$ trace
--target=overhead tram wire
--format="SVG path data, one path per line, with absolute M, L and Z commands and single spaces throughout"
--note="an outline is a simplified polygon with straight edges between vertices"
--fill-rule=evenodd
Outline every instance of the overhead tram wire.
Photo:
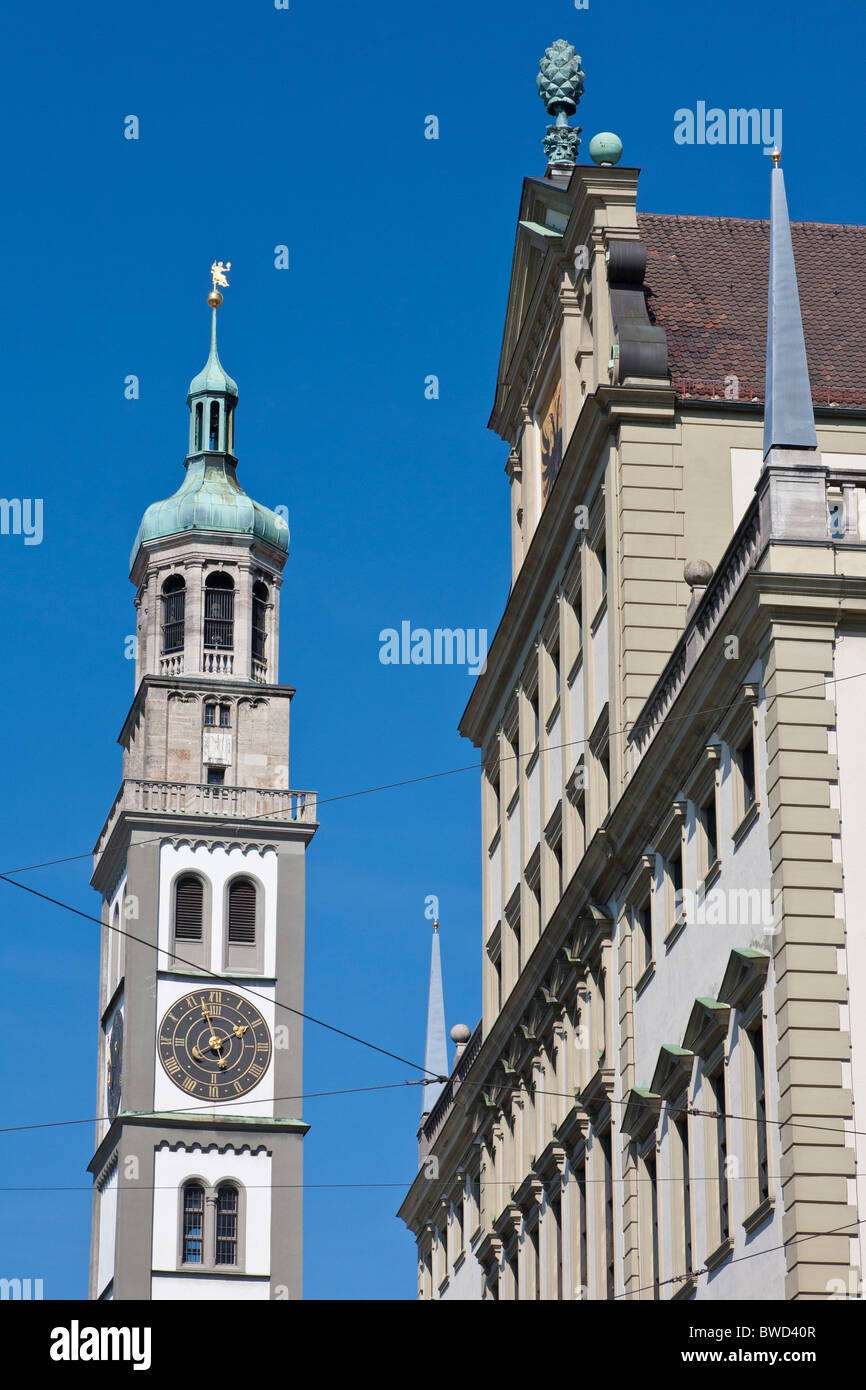
M 331 796 L 326 798 L 316 797 L 316 808 L 325 805 L 457 775 L 469 771 L 482 771 L 486 765 L 483 761 Z M 9 869 L 0 874 L 0 879 L 11 881 L 8 876 L 79 860 L 93 858 L 93 849 L 85 852 Z M 812 690 L 826 689 L 828 684 L 834 685 L 866 676 L 866 671 L 808 684 L 785 692 L 786 698 Z M 698 715 L 728 710 L 730 701 L 722 704 L 702 706 L 685 715 L 665 717 L 664 726 L 695 719 Z M 215 818 L 222 827 L 244 826 L 249 828 L 283 814 L 279 810 L 239 821 L 226 817 Z M 547 753 L 590 744 L 589 738 L 581 738 L 544 746 L 541 751 Z M 496 766 L 532 757 L 535 752 L 534 748 L 529 752 L 503 756 L 497 761 Z M 620 729 L 610 730 L 608 737 L 626 737 L 636 726 L 634 722 Z M 137 846 L 165 840 L 166 832 L 137 841 Z
M 294 1100 L 305 1100 L 378 1091 L 395 1090 L 426 1084 L 430 1080 L 446 1083 L 450 1078 L 428 1074 L 426 1078 L 406 1079 L 398 1082 L 273 1097 L 273 1103 Z M 32 1130 L 72 1126 L 110 1121 L 108 1115 L 56 1121 L 48 1121 L 0 1127 L 0 1134 L 23 1132 Z M 760 1123 L 758 1117 L 700 1109 L 692 1106 L 678 1106 L 668 1101 L 662 1101 L 677 1116 L 687 1115 L 696 1118 L 736 1120 L 745 1123 Z M 765 1117 L 763 1123 L 781 1127 L 788 1123 L 795 1124 L 798 1129 L 808 1129 L 823 1132 L 839 1132 L 835 1126 L 817 1124 L 799 1120 L 785 1121 Z M 183 1115 L 201 1112 L 210 1115 L 214 1114 L 213 1106 L 203 1104 L 170 1109 L 159 1114 Z M 574 1094 L 535 1087 L 534 1094 L 574 1100 Z M 622 1106 L 638 1104 L 649 1105 L 653 1103 L 645 1098 L 633 1098 L 630 1102 L 624 1098 L 610 1098 L 610 1104 Z M 460 1082 L 460 1089 L 503 1089 L 486 1082 Z M 223 1107 L 245 1105 L 246 1097 L 220 1102 Z M 845 1129 L 844 1134 L 853 1138 L 866 1137 L 866 1131 Z M 641 1179 L 630 1178 L 613 1178 L 616 1182 L 637 1181 Z M 519 1088 L 512 1085 L 509 1094 L 515 1093 Z M 490 1185 L 500 1185 L 497 1180 Z
M 190 966 L 198 974 L 225 984 L 225 976 L 216 973 L 155 943 L 149 941 L 73 906 L 0 873 L 0 881 L 5 882 L 42 900 L 48 902 L 151 949 L 177 962 Z M 245 994 L 260 999 L 276 1008 L 281 1008 L 306 1021 L 317 1025 L 421 1072 L 434 1081 L 446 1080 L 413 1061 L 296 1008 L 276 998 L 271 998 L 260 991 L 245 985 Z M 200 987 L 193 984 L 192 989 Z

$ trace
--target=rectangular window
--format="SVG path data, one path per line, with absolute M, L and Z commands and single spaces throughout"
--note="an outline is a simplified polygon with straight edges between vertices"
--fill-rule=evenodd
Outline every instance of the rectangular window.
M 587 1203 L 585 1163 L 581 1163 L 575 1170 L 577 1197 L 578 1270 L 581 1290 L 581 1298 L 585 1299 L 589 1297 L 588 1281 Z
M 693 1266 L 690 1167 L 688 1116 L 684 1114 L 675 1121 L 673 1127 L 678 1139 L 680 1180 L 680 1215 L 682 1223 L 682 1243 L 681 1247 L 683 1263 L 682 1274 L 691 1275 Z
M 611 1137 L 609 1129 L 601 1138 L 600 1146 L 603 1159 L 604 1230 L 605 1234 L 605 1278 L 607 1299 L 612 1300 L 615 1295 L 614 1230 L 614 1208 Z
M 540 1255 L 539 1225 L 537 1220 L 529 1232 L 533 1273 L 533 1296 L 535 1300 L 541 1300 L 541 1278 Z
M 651 904 L 647 899 L 642 905 L 634 910 L 634 918 L 636 930 L 637 965 L 639 978 L 649 967 L 653 961 L 653 942 Z
M 184 1192 L 183 1221 L 183 1238 L 182 1261 L 186 1264 L 202 1264 L 204 1204 L 204 1190 L 198 1185 L 186 1188 Z
M 219 722 L 221 727 L 225 728 L 230 727 L 230 706 L 227 704 L 221 704 L 219 707 Z
M 599 766 L 601 774 L 600 785 L 601 798 L 599 810 L 602 819 L 606 816 L 610 808 L 610 762 L 609 751 L 606 747 L 599 757 Z
M 683 904 L 683 875 L 681 838 L 665 860 L 665 869 L 668 927 L 669 932 L 675 927 L 682 918 Z
M 550 1218 L 553 1228 L 554 1285 L 555 1289 L 555 1297 L 560 1302 L 563 1298 L 563 1253 L 562 1230 L 562 1209 L 561 1196 L 556 1196 L 549 1204 L 549 1209 Z
M 216 1249 L 215 1264 L 220 1265 L 237 1265 L 237 1241 L 238 1195 L 236 1187 L 220 1187 L 217 1198 L 216 1223 Z
M 480 1222 L 481 1208 L 480 1181 L 480 1173 L 474 1173 L 470 1175 L 469 1182 L 470 1220 L 472 1229 L 476 1228 Z
M 718 1184 L 718 1213 L 717 1217 L 719 1242 L 726 1240 L 729 1235 L 729 1200 L 727 1170 L 727 1143 L 725 1091 L 724 1074 L 722 1070 L 709 1078 L 713 1107 L 716 1112 L 716 1118 L 710 1122 L 714 1125 L 716 1175 Z
M 455 1260 L 464 1250 L 464 1213 L 462 1192 L 455 1197 L 453 1208 L 454 1218 L 454 1254 Z
M 208 766 L 207 771 L 207 783 L 210 785 L 224 785 L 225 770 L 222 768 Z
M 539 735 L 539 697 L 538 688 L 536 688 L 529 697 L 531 720 L 532 745 L 534 749 L 538 745 Z
M 500 770 L 498 762 L 488 773 L 489 782 L 491 793 L 491 836 L 500 825 L 501 811 Z
M 655 1153 L 648 1153 L 643 1160 L 645 1179 L 647 1184 L 650 1230 L 651 1272 L 653 1299 L 660 1299 L 659 1225 L 657 1169 Z
M 744 813 L 751 809 L 756 800 L 756 779 L 754 745 L 754 739 L 751 730 L 748 738 L 737 751 L 736 757 L 741 777 L 743 796 L 743 807 Z
M 553 677 L 554 702 L 558 701 L 560 697 L 560 647 L 558 641 L 550 652 L 550 657 L 552 665 Z
M 756 1121 L 755 1126 L 757 1142 L 756 1149 L 757 1160 L 758 1196 L 759 1204 L 768 1201 L 770 1193 L 768 1155 L 768 1138 L 763 1030 L 760 1021 L 757 1026 L 748 1033 L 753 1057 Z
M 714 788 L 709 798 L 701 808 L 700 817 L 704 843 L 704 876 L 712 869 L 718 858 L 718 842 L 716 797 Z
M 216 707 L 213 703 L 205 704 L 204 715 L 204 724 L 209 727 L 215 725 L 216 711 Z

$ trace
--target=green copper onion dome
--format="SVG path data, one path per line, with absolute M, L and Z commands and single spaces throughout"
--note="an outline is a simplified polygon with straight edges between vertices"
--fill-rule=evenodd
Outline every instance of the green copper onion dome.
M 145 512 L 132 549 L 130 563 L 132 569 L 142 544 L 194 531 L 255 537 L 287 554 L 289 547 L 289 528 L 282 516 L 248 497 L 236 478 L 237 461 L 234 455 L 234 415 L 239 388 L 223 369 L 217 352 L 216 313 L 222 296 L 209 296 L 213 314 L 210 353 L 204 369 L 194 378 L 189 388 L 190 426 L 189 452 L 185 461 L 186 477 L 175 495 L 150 505 Z

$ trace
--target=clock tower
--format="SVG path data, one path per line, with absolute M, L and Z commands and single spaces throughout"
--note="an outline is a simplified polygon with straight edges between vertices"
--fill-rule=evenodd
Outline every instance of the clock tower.
M 93 885 L 102 898 L 97 1109 L 90 1286 L 92 1299 L 295 1299 L 301 1297 L 302 1143 L 307 1127 L 301 1119 L 305 851 L 317 827 L 315 794 L 290 790 L 288 756 L 291 687 L 278 683 L 279 595 L 290 537 L 285 519 L 248 497 L 238 481 L 233 439 L 238 388 L 221 364 L 217 349 L 217 316 L 229 266 L 213 265 L 210 356 L 189 387 L 189 441 L 183 482 L 176 493 L 146 510 L 130 555 L 137 613 L 135 695 L 121 732 L 124 778 L 94 850 Z

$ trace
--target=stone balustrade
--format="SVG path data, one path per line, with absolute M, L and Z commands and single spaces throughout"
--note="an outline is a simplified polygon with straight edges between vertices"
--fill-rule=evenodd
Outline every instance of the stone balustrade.
M 246 822 L 266 821 L 316 824 L 317 796 L 315 792 L 280 789 L 241 787 L 222 785 L 128 779 L 123 782 L 93 852 L 98 858 L 107 843 L 119 817 L 125 811 L 158 815 L 211 816 Z

